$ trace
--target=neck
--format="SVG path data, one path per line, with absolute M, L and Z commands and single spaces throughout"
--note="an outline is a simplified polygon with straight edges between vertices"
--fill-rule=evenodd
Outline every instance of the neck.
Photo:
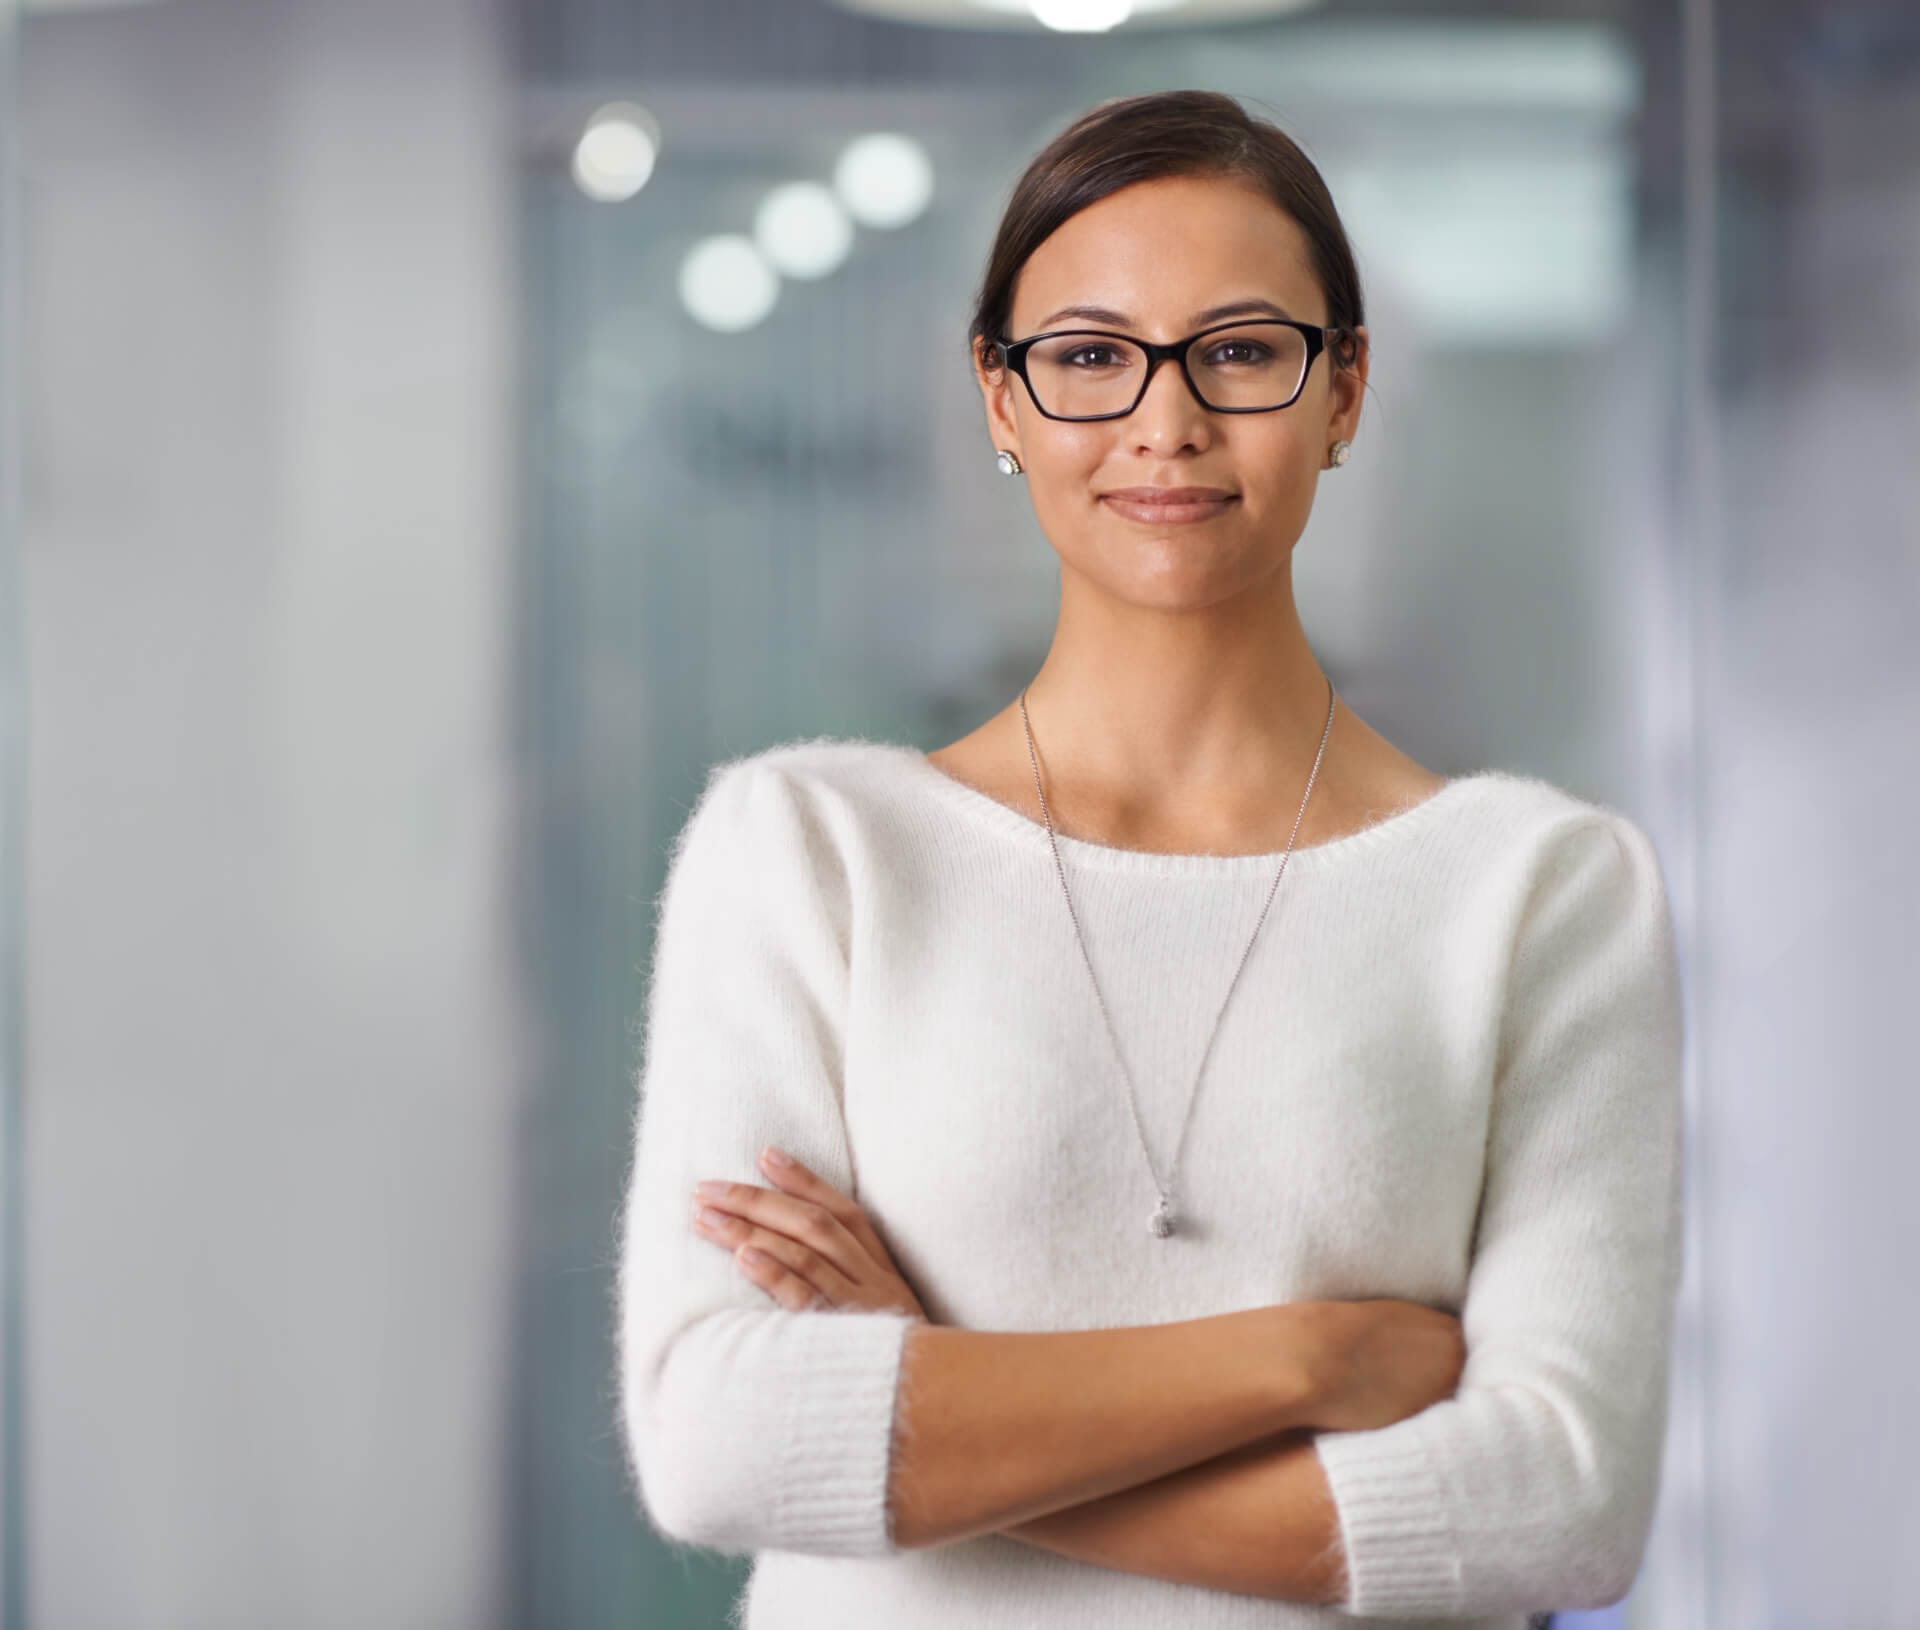
M 1189 798 L 1263 803 L 1287 787 L 1297 799 L 1315 762 L 1327 723 L 1330 685 L 1302 630 L 1286 575 L 1275 592 L 1190 611 L 1141 607 L 1091 595 L 1066 596 L 1048 655 L 1026 688 L 1027 710 L 1044 773 L 1117 805 L 1141 808 Z M 1339 752 L 1343 731 L 1338 707 L 1321 773 Z

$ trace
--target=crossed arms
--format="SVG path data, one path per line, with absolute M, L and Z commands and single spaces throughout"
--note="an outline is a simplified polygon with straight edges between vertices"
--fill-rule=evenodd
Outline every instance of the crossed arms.
M 1111 1569 L 1245 1594 L 1316 1603 L 1340 1602 L 1346 1587 L 1335 1511 L 1304 1423 L 1312 1412 L 1307 1366 L 1288 1348 L 1302 1333 L 1290 1307 L 1278 1306 L 1160 1325 L 1046 1334 L 992 1334 L 921 1324 L 910 1329 L 903 1364 L 889 1498 L 894 1542 L 907 1549 L 991 1532 Z

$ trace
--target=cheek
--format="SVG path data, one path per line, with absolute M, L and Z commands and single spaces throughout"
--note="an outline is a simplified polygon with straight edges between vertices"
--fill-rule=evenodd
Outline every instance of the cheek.
M 1023 440 L 1033 454 L 1032 462 L 1043 471 L 1051 485 L 1086 492 L 1105 483 L 1097 479 L 1101 470 L 1118 464 L 1121 456 L 1111 425 L 1092 424 L 1076 425 L 1038 418 L 1029 425 Z
M 1049 424 L 1045 432 L 1027 438 L 1027 481 L 1036 516 L 1050 528 L 1083 526 L 1102 512 L 1094 492 L 1108 485 L 1120 484 L 1102 472 L 1115 468 L 1117 461 L 1108 437 L 1094 436 L 1092 427 L 1079 428 Z
M 1242 456 L 1242 463 L 1247 472 L 1249 485 L 1258 483 L 1270 489 L 1295 485 L 1302 474 L 1310 474 L 1316 465 L 1317 438 L 1312 434 L 1304 419 L 1290 418 L 1292 410 L 1285 410 L 1256 438 L 1251 438 Z

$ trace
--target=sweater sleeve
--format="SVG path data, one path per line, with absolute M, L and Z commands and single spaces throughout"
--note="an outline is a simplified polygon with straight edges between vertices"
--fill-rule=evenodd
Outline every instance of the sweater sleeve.
M 618 1276 L 619 1381 L 628 1468 L 651 1526 L 664 1538 L 740 1555 L 764 1549 L 866 1557 L 893 1553 L 886 1497 L 895 1393 L 909 1317 L 889 1312 L 783 1309 L 740 1271 L 729 1251 L 693 1232 L 693 1185 L 710 1177 L 771 1188 L 757 1157 L 769 1143 L 789 1150 L 837 1187 L 854 1192 L 841 1104 L 843 1029 L 848 997 L 849 902 L 835 851 L 779 767 L 751 757 L 716 766 L 673 847 L 656 926 Z
M 1339 1606 L 1352 1615 L 1461 1617 L 1611 1606 L 1631 1589 L 1651 1529 L 1666 1429 L 1670 1337 L 1682 1263 L 1682 1017 L 1678 962 L 1659 862 L 1649 837 L 1622 814 L 1597 808 L 1557 827 L 1541 846 L 1511 950 L 1494 1081 L 1484 1182 L 1461 1321 L 1468 1356 L 1455 1395 L 1386 1428 L 1315 1435 L 1347 1555 L 1348 1593 Z

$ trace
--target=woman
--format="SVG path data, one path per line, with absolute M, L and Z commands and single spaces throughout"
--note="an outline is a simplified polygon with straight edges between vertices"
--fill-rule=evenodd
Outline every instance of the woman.
M 1008 203 L 972 323 L 973 361 L 999 466 L 1023 478 L 1062 570 L 1058 630 L 1039 672 L 999 715 L 940 751 L 822 736 L 719 764 L 676 842 L 660 910 L 619 1291 L 625 1436 L 644 1509 L 666 1538 L 755 1555 L 746 1626 L 1259 1626 L 1408 1621 L 1521 1628 L 1535 1611 L 1611 1604 L 1631 1585 L 1653 1517 L 1680 1246 L 1680 1000 L 1669 913 L 1654 847 L 1628 818 L 1522 774 L 1436 775 L 1341 705 L 1301 630 L 1289 570 L 1322 471 L 1342 465 L 1356 434 L 1369 353 L 1354 259 L 1318 171 L 1285 135 L 1222 95 L 1187 90 L 1100 104 L 1034 158 Z

